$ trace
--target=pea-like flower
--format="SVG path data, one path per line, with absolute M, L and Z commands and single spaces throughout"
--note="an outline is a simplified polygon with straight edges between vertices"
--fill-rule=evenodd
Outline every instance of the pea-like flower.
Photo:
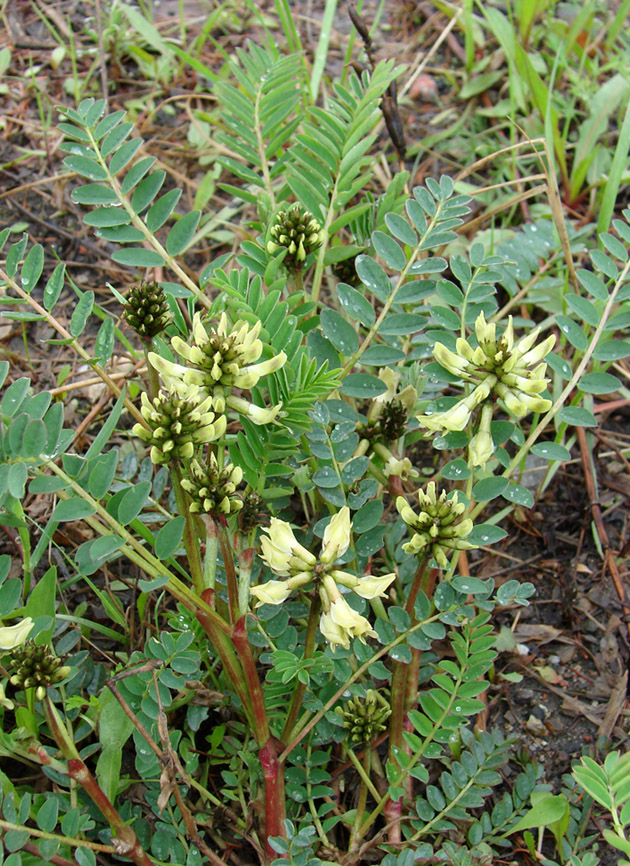
M 323 611 L 320 618 L 320 630 L 334 649 L 337 644 L 349 648 L 350 637 L 357 637 L 364 643 L 366 637 L 377 637 L 377 633 L 372 629 L 368 620 L 353 609 L 342 595 L 332 575 L 324 575 L 319 586 L 319 590 Z
M 228 406 L 243 414 L 256 424 L 268 424 L 276 418 L 282 404 L 269 408 L 259 407 L 232 393 L 233 389 L 251 390 L 261 378 L 279 370 L 286 362 L 286 354 L 281 352 L 267 360 L 258 362 L 264 346 L 259 338 L 261 327 L 260 320 L 253 327 L 243 321 L 237 321 L 233 328 L 229 328 L 226 313 L 222 314 L 216 327 L 207 332 L 200 315 L 196 313 L 193 320 L 193 346 L 176 336 L 171 341 L 174 351 L 186 361 L 186 365 L 171 362 L 154 353 L 149 353 L 149 359 L 166 384 L 172 387 L 180 387 L 180 382 L 200 388 L 203 394 L 212 398 L 215 410 L 223 413 Z
M 5 651 L 12 650 L 21 645 L 25 642 L 34 624 L 31 617 L 27 617 L 12 626 L 0 627 L 0 651 Z
M 243 477 L 242 469 L 229 464 L 220 471 L 215 455 L 211 453 L 206 464 L 202 465 L 198 460 L 193 459 L 188 467 L 189 476 L 182 479 L 181 486 L 189 495 L 191 499 L 190 512 L 215 515 L 222 514 L 227 515 L 239 511 L 243 506 L 242 500 L 234 494 Z
M 269 232 L 270 239 L 267 243 L 267 252 L 272 254 L 284 248 L 287 252 L 283 262 L 292 272 L 301 269 L 309 253 L 313 252 L 321 247 L 326 237 L 326 233 L 318 222 L 309 211 L 303 210 L 299 204 L 295 205 L 287 211 L 279 211 Z
M 211 396 L 203 398 L 198 388 L 188 386 L 184 391 L 173 389 L 167 392 L 162 391 L 151 401 L 144 392 L 141 398 L 141 411 L 143 418 L 147 421 L 148 427 L 138 423 L 132 429 L 133 434 L 151 446 L 150 457 L 153 464 L 167 464 L 175 460 L 192 460 L 198 445 L 214 441 L 222 437 L 226 429 L 225 415 L 215 415 Z
M 474 348 L 464 337 L 456 340 L 456 353 L 440 343 L 436 343 L 433 352 L 435 359 L 447 370 L 474 386 L 472 392 L 447 411 L 417 417 L 420 424 L 428 430 L 463 430 L 467 425 L 473 411 L 493 393 L 503 400 L 509 412 L 519 419 L 531 411 L 542 412 L 550 409 L 551 401 L 540 396 L 547 386 L 546 371 L 547 365 L 543 360 L 555 344 L 555 336 L 551 335 L 535 346 L 541 331 L 538 327 L 515 343 L 511 316 L 502 335 L 498 338 L 496 324 L 486 322 L 483 312 L 476 319 L 475 328 L 478 346 Z
M 348 646 L 350 637 L 374 636 L 369 621 L 352 609 L 340 591 L 338 585 L 344 586 L 365 599 L 371 599 L 385 595 L 386 590 L 396 577 L 394 573 L 381 576 L 368 576 L 360 578 L 337 567 L 335 563 L 349 548 L 351 541 L 351 525 L 349 508 L 345 506 L 331 518 L 324 532 L 319 559 L 297 541 L 291 527 L 287 522 L 272 517 L 270 526 L 263 529 L 267 534 L 261 538 L 262 558 L 271 571 L 286 580 L 272 580 L 254 587 L 250 591 L 260 604 L 280 604 L 288 598 L 293 591 L 313 581 L 317 583 L 322 603 L 323 612 L 320 622 L 320 630 L 330 644 Z
M 400 496 L 396 501 L 396 507 L 405 522 L 412 531 L 411 539 L 402 546 L 407 553 L 423 556 L 432 556 L 443 569 L 448 567 L 447 553 L 455 549 L 466 550 L 478 546 L 465 541 L 474 526 L 471 519 L 460 519 L 465 510 L 465 504 L 458 502 L 457 491 L 450 500 L 445 490 L 441 491 L 438 497 L 434 481 L 427 485 L 426 492 L 421 489 L 417 491 L 418 501 L 420 509 L 418 513 L 409 505 L 404 497 Z

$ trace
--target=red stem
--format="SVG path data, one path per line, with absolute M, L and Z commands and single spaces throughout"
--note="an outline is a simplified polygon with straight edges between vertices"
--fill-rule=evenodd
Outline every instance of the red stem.
M 112 844 L 118 855 L 128 858 L 139 866 L 156 866 L 142 848 L 133 830 L 122 818 L 100 787 L 85 764 L 81 759 L 71 758 L 68 762 L 68 775 L 80 785 L 103 814 L 115 834 Z
M 270 735 L 263 693 L 255 662 L 247 636 L 246 621 L 247 615 L 243 615 L 236 623 L 233 632 L 233 642 L 243 668 L 249 696 L 252 704 L 254 719 L 253 732 L 259 746 L 264 747 L 268 742 Z
M 280 836 L 286 839 L 286 832 L 284 824 L 285 810 L 283 767 L 277 757 L 282 747 L 275 738 L 271 737 L 260 750 L 259 757 L 263 773 L 265 800 L 265 844 L 267 856 L 271 860 L 280 856 L 286 859 L 288 855 L 278 855 L 269 844 L 269 837 Z

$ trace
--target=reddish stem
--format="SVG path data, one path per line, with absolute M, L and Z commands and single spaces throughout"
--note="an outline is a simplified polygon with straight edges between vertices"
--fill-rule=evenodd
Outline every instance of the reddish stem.
M 255 662 L 247 636 L 246 621 L 246 614 L 236 622 L 233 632 L 233 642 L 243 669 L 250 699 L 252 704 L 254 719 L 254 725 L 253 732 L 260 747 L 264 747 L 268 742 L 270 735 L 263 693 Z
M 115 835 L 112 842 L 117 854 L 131 860 L 139 866 L 156 866 L 142 848 L 133 830 L 122 818 L 100 787 L 85 764 L 81 759 L 71 758 L 68 762 L 68 775 L 82 787 L 90 798 L 100 810 L 110 825 Z
M 286 839 L 286 832 L 284 824 L 285 808 L 283 768 L 277 757 L 282 747 L 275 738 L 271 737 L 260 750 L 259 757 L 263 773 L 265 800 L 265 841 L 266 853 L 270 860 L 282 855 L 278 855 L 269 844 L 269 838 L 280 836 Z

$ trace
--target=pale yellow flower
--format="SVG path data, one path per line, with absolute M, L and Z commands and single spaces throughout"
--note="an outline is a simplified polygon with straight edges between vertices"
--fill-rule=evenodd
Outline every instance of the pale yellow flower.
M 27 617 L 12 626 L 0 627 L 0 651 L 5 651 L 12 650 L 21 645 L 26 641 L 33 627 L 34 623 L 31 617 Z
M 412 531 L 411 539 L 402 546 L 407 553 L 424 556 L 433 556 L 442 568 L 448 567 L 447 553 L 454 549 L 470 549 L 476 546 L 465 540 L 472 530 L 473 522 L 469 519 L 460 519 L 465 510 L 465 504 L 458 502 L 457 491 L 450 500 L 445 490 L 441 491 L 438 497 L 434 481 L 427 485 L 426 492 L 421 489 L 417 491 L 419 512 L 414 511 L 403 497 L 397 497 L 396 507 L 402 518 Z

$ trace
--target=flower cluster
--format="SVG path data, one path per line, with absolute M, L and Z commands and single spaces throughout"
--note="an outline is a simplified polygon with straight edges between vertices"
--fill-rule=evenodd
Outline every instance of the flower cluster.
M 214 515 L 222 514 L 227 515 L 239 511 L 243 506 L 242 500 L 234 494 L 237 487 L 242 482 L 243 470 L 230 464 L 220 470 L 215 455 L 210 453 L 207 465 L 203 465 L 194 458 L 188 466 L 189 477 L 182 479 L 181 486 L 189 495 L 191 500 L 190 511 L 194 513 L 202 513 Z
M 10 666 L 13 672 L 10 678 L 11 684 L 18 687 L 36 689 L 35 695 L 38 700 L 44 699 L 46 687 L 59 683 L 70 673 L 71 667 L 62 665 L 61 660 L 45 645 L 36 645 L 31 639 L 24 644 L 17 647 L 11 652 L 11 662 Z
M 419 476 L 419 472 L 413 467 L 409 458 L 398 458 L 387 445 L 394 443 L 405 433 L 408 419 L 417 401 L 417 390 L 410 384 L 398 392 L 401 374 L 387 367 L 380 370 L 378 376 L 388 389 L 373 400 L 367 415 L 367 422 L 359 428 L 361 440 L 354 456 L 363 456 L 370 449 L 382 459 L 385 477 L 396 476 L 405 481 Z
M 342 718 L 344 727 L 349 731 L 349 741 L 354 744 L 371 743 L 375 737 L 387 728 L 387 720 L 391 714 L 391 710 L 382 697 L 374 689 L 368 689 L 365 698 L 356 697 L 348 701 L 343 707 L 339 706 L 333 711 Z
M 325 240 L 326 235 L 320 224 L 310 212 L 302 210 L 299 204 L 295 204 L 289 211 L 282 211 L 277 214 L 275 221 L 269 232 L 270 238 L 267 244 L 267 253 L 273 254 L 282 248 L 287 250 L 284 262 L 290 270 L 297 270 L 301 269 L 308 254 L 318 249 Z
M 429 482 L 425 493 L 421 488 L 417 493 L 420 510 L 417 514 L 401 495 L 396 501 L 396 508 L 413 533 L 411 539 L 402 546 L 407 553 L 424 556 L 433 556 L 442 569 L 448 567 L 447 553 L 454 549 L 467 550 L 477 546 L 465 540 L 472 530 L 473 524 L 471 519 L 459 519 L 465 510 L 465 504 L 458 502 L 457 492 L 448 500 L 445 489 L 437 496 L 435 482 Z
M 555 345 L 555 336 L 551 335 L 535 346 L 541 328 L 537 328 L 515 343 L 511 316 L 503 334 L 498 338 L 495 323 L 487 323 L 482 312 L 476 320 L 475 330 L 478 346 L 474 348 L 466 339 L 458 338 L 455 353 L 438 342 L 433 349 L 434 358 L 447 370 L 473 386 L 471 393 L 446 411 L 418 417 L 418 421 L 425 429 L 433 431 L 459 431 L 466 427 L 474 410 L 483 404 L 493 394 L 502 399 L 508 411 L 520 419 L 530 411 L 541 412 L 550 408 L 551 401 L 540 396 L 547 386 L 545 357 Z M 481 439 L 474 449 L 480 457 L 491 452 L 492 444 L 489 438 L 489 419 L 492 413 L 486 413 Z
M 188 460 L 194 456 L 197 445 L 217 440 L 226 432 L 226 416 L 214 414 L 212 398 L 202 396 L 199 388 L 188 386 L 185 391 L 173 388 L 167 392 L 162 391 L 151 401 L 144 392 L 141 398 L 142 405 L 141 412 L 148 426 L 139 423 L 133 426 L 132 433 L 151 446 L 150 457 L 153 464 L 167 464 L 177 459 Z
M 169 361 L 154 353 L 149 353 L 149 359 L 166 384 L 175 389 L 191 385 L 200 389 L 204 396 L 210 397 L 215 411 L 222 414 L 228 406 L 248 417 L 254 424 L 266 424 L 274 421 L 281 407 L 281 403 L 269 409 L 256 406 L 243 398 L 233 394 L 233 389 L 250 389 L 256 385 L 260 378 L 281 369 L 287 359 L 285 353 L 281 352 L 268 360 L 256 363 L 261 356 L 263 345 L 259 337 L 261 326 L 260 320 L 253 327 L 243 321 L 237 321 L 233 328 L 229 328 L 226 313 L 221 314 L 217 327 L 207 332 L 200 315 L 196 313 L 193 320 L 193 345 L 189 345 L 178 336 L 174 337 L 171 342 L 174 351 L 188 363 L 184 365 Z
M 149 281 L 143 281 L 137 285 L 132 287 L 127 297 L 124 308 L 123 317 L 127 324 L 143 339 L 149 341 L 155 336 L 164 331 L 170 320 L 169 306 L 163 288 L 156 283 Z
M 339 588 L 340 584 L 365 599 L 381 598 L 396 576 L 392 573 L 379 577 L 369 576 L 359 578 L 336 567 L 335 563 L 348 549 L 351 539 L 350 509 L 345 505 L 330 521 L 324 532 L 322 548 L 318 559 L 297 541 L 289 524 L 274 517 L 261 541 L 263 560 L 273 573 L 285 579 L 268 581 L 251 589 L 251 593 L 257 598 L 259 604 L 280 604 L 288 598 L 293 591 L 315 580 L 322 603 L 322 613 L 320 619 L 320 631 L 333 647 L 339 645 L 348 648 L 351 637 L 359 637 L 362 641 L 368 636 L 376 636 L 367 619 L 355 611 L 348 603 Z

